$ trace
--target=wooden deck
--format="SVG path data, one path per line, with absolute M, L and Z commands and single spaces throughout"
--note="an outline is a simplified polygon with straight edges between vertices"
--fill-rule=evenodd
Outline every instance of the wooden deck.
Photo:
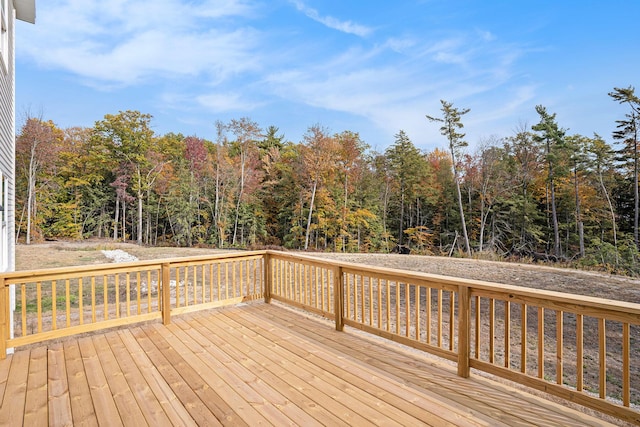
M 257 303 L 172 317 L 172 325 L 166 326 L 156 322 L 17 350 L 15 354 L 0 362 L 0 425 L 129 425 L 139 427 L 145 425 L 304 425 L 449 425 L 568 426 L 607 425 L 604 421 L 476 375 L 466 379 L 457 376 L 455 367 L 416 352 L 350 331 L 336 332 L 330 323 L 311 318 L 277 305 Z

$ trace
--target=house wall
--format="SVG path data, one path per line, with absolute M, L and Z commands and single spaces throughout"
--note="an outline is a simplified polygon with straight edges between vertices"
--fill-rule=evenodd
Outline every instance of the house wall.
M 8 47 L 8 63 L 4 67 L 0 66 L 0 201 L 0 205 L 4 206 L 1 214 L 0 251 L 0 271 L 13 271 L 15 267 L 15 246 L 14 242 L 15 228 L 15 116 L 15 42 L 15 11 L 12 1 L 8 1 L 9 9 L 7 18 L 9 40 Z

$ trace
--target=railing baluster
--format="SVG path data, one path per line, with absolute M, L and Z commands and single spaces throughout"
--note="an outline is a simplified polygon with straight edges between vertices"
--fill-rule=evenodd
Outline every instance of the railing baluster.
M 520 319 L 521 325 L 521 329 L 520 333 L 521 337 L 521 358 L 520 362 L 521 368 L 521 373 L 526 373 L 527 357 L 527 304 L 521 304 L 520 308 L 521 314 Z
M 405 336 L 408 337 L 410 336 L 410 332 L 411 322 L 410 323 L 411 315 L 410 292 L 410 285 L 407 283 L 405 283 Z
M 27 305 L 26 290 L 26 285 L 24 282 L 21 286 L 21 327 L 22 331 L 21 335 L 26 336 L 28 331 L 27 330 L 27 310 L 26 303 Z
M 176 302 L 176 306 L 178 309 L 181 305 L 180 298 L 181 300 L 180 281 L 181 283 L 180 276 L 180 267 L 176 267 L 175 270 L 175 279 L 176 284 L 175 286 Z
M 373 279 L 371 277 L 367 276 L 368 287 L 369 291 L 369 297 L 368 301 L 369 311 L 369 324 L 371 327 L 374 323 L 374 314 L 373 309 L 374 305 L 373 300 L 373 285 L 372 281 Z
M 442 335 L 443 306 L 442 308 L 443 302 L 443 293 L 442 289 L 438 289 L 437 296 L 437 347 L 442 349 L 442 345 L 443 339 Z
M 224 262 L 224 281 L 225 295 L 225 299 L 234 298 L 234 292 L 233 274 L 234 266 L 232 260 L 231 262 Z
M 356 282 L 359 278 L 360 289 L 361 293 L 361 311 L 360 315 L 361 317 L 360 321 L 365 324 L 366 318 L 366 313 L 365 308 L 366 310 L 365 297 L 365 287 L 364 276 L 360 275 L 355 278 Z
M 334 299 L 336 330 L 338 331 L 342 331 L 344 326 L 343 315 L 344 317 L 343 303 L 344 305 L 344 278 L 343 271 L 341 267 L 337 266 L 332 269 L 333 281 Z
M 115 274 L 115 306 L 116 312 L 115 316 L 116 318 L 120 318 L 120 297 L 119 282 L 120 274 Z
M 504 363 L 504 367 L 509 369 L 510 365 L 510 358 L 511 350 L 510 345 L 511 323 L 511 317 L 510 302 L 505 300 L 504 305 Z
M 56 330 L 57 328 L 57 297 L 56 282 L 54 279 L 51 283 L 52 295 L 52 330 Z
M 209 302 L 215 301 L 214 300 L 214 288 L 213 284 L 214 280 L 213 265 L 213 263 L 209 263 Z
M 495 299 L 489 297 L 489 362 L 493 364 L 495 361 Z
M 95 276 L 91 276 L 91 303 L 92 319 L 92 323 L 96 323 L 96 299 L 95 280 Z
M 71 302 L 70 293 L 70 279 L 66 279 L 65 282 L 65 313 L 66 327 L 69 327 L 71 323 L 71 311 L 70 300 Z
M 39 280 L 36 284 L 37 300 L 37 324 L 38 322 L 37 329 L 38 333 L 42 333 L 42 296 L 41 283 Z
M 204 263 L 201 267 L 201 271 L 202 289 L 202 301 L 200 302 L 205 303 L 206 301 L 206 267 Z
M 432 338 L 432 313 L 431 288 L 427 286 L 426 293 L 426 340 L 427 344 L 431 344 Z
M 385 279 L 386 293 L 386 308 L 385 312 L 386 316 L 386 331 L 390 331 L 391 312 L 390 309 L 390 284 L 388 279 Z
M 103 307 L 104 305 L 103 312 L 104 320 L 106 320 L 109 318 L 108 301 L 108 284 L 107 280 L 108 280 L 106 275 L 103 275 Z
M 126 297 L 125 301 L 126 307 L 126 316 L 129 317 L 130 315 L 130 305 L 131 300 L 130 296 L 131 292 L 130 275 L 128 271 L 125 275 L 125 283 Z
M 382 329 L 382 292 L 381 279 L 377 278 L 379 279 L 374 279 L 376 280 L 377 302 L 377 325 L 378 329 Z
M 481 322 L 480 323 L 481 318 L 481 300 L 479 296 L 475 296 L 475 326 L 474 333 L 475 331 L 474 348 L 475 346 L 474 352 L 474 356 L 476 360 L 480 358 Z
M 539 306 L 538 311 L 538 378 L 542 379 L 544 378 L 545 362 L 545 355 L 544 322 L 544 308 Z
M 148 270 L 147 273 L 147 313 L 151 313 L 151 304 L 152 306 L 151 299 L 151 270 Z
M 606 321 L 603 317 L 598 319 L 599 323 L 598 325 L 599 337 L 599 396 L 602 400 L 606 398 L 606 373 L 607 369 L 606 356 Z
M 577 391 L 583 391 L 583 380 L 584 376 L 583 369 L 584 358 L 583 351 L 583 341 L 584 337 L 583 326 L 583 315 L 579 314 L 576 317 L 576 387 Z
M 395 287 L 395 297 L 396 295 L 395 302 L 395 326 L 396 334 L 400 335 L 400 284 L 398 281 L 394 281 Z
M 455 339 L 454 333 L 455 329 L 455 293 L 452 291 L 450 291 L 450 296 L 449 319 L 449 350 L 453 352 Z
M 78 280 L 79 306 L 79 324 L 82 325 L 84 324 L 84 306 L 83 302 L 84 298 L 83 291 L 83 279 L 81 276 Z
M 625 322 L 623 325 L 622 350 L 623 366 L 622 370 L 623 404 L 626 408 L 630 406 L 630 378 L 631 380 L 630 367 L 631 362 L 630 359 L 630 324 Z
M 558 310 L 556 312 L 556 383 L 561 385 L 563 382 L 563 312 Z
M 183 281 L 184 285 L 184 306 L 187 307 L 190 305 L 189 292 L 189 276 L 190 278 L 189 271 L 189 266 L 185 266 L 184 269 L 184 277 Z
M 137 291 L 137 314 L 140 315 L 141 313 L 141 273 L 137 271 L 136 277 L 136 281 L 137 287 L 136 285 Z
M 417 285 L 414 285 L 415 317 L 415 338 L 418 342 L 420 340 L 421 332 L 421 320 L 420 316 L 421 308 L 421 303 L 420 299 L 421 287 Z
M 242 266 L 240 262 L 233 262 L 232 265 L 232 273 L 233 293 L 233 298 L 239 297 L 238 296 L 238 291 L 236 270 L 236 266 L 237 264 L 240 269 L 240 274 L 241 272 Z

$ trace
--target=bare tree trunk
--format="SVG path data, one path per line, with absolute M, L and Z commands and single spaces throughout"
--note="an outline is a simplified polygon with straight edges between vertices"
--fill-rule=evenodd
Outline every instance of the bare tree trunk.
M 36 149 L 37 145 L 35 143 L 31 148 L 29 168 L 28 187 L 27 216 L 26 243 L 27 245 L 31 243 L 32 218 L 35 214 L 35 206 L 36 202 L 35 197 L 35 185 L 37 166 L 36 153 Z
M 579 194 L 579 187 L 578 180 L 577 167 L 574 167 L 574 185 L 576 204 L 576 219 L 578 230 L 579 240 L 579 244 L 580 258 L 585 256 L 584 231 L 584 225 L 581 219 L 580 199 Z
M 634 240 L 637 248 L 640 248 L 639 233 L 640 204 L 640 196 L 638 178 L 639 180 L 638 147 L 638 135 L 637 128 L 635 124 L 636 117 L 635 114 L 631 117 L 634 122 L 634 167 Z
M 555 195 L 555 187 L 553 171 L 551 164 L 549 164 L 549 173 L 551 202 L 552 218 L 552 222 L 554 233 L 554 254 L 557 256 L 561 256 L 560 238 L 559 231 L 559 226 L 557 216 L 556 202 Z
M 462 223 L 463 235 L 465 242 L 466 251 L 468 256 L 471 257 L 471 251 L 470 244 L 467 231 L 466 222 L 464 214 L 461 191 L 456 172 L 456 187 L 459 205 L 459 209 Z
M 113 240 L 116 241 L 118 240 L 119 214 L 120 212 L 120 197 L 116 195 L 116 201 L 114 219 L 114 223 Z
M 345 171 L 344 188 L 344 200 L 342 218 L 342 224 L 343 230 L 341 230 L 342 238 L 342 252 L 346 252 L 346 219 L 348 204 L 348 176 Z
M 138 202 L 138 209 L 137 240 L 137 244 L 141 246 L 143 242 L 143 194 L 140 189 L 137 194 Z
M 387 229 L 387 213 L 388 209 L 389 191 L 389 180 L 387 179 L 385 183 L 385 189 L 383 199 L 383 230 L 385 241 L 385 246 L 387 251 L 389 251 L 389 241 Z
M 609 208 L 611 216 L 612 222 L 613 234 L 615 253 L 615 263 L 617 268 L 619 261 L 619 257 L 617 245 L 617 226 L 616 222 L 615 213 L 610 197 L 604 183 L 601 171 L 598 171 L 599 181 L 603 192 L 607 201 Z
M 122 207 L 122 240 L 123 242 L 126 241 L 126 201 L 123 200 Z
M 234 245 L 236 244 L 238 224 L 239 218 L 239 212 L 241 201 L 243 194 L 244 190 L 245 170 L 245 157 L 246 155 L 241 148 L 240 158 L 241 156 L 241 171 L 240 188 L 236 205 L 236 212 L 234 226 L 234 232 L 232 241 Z
M 306 234 L 305 239 L 305 244 L 304 249 L 307 250 L 308 248 L 310 232 L 310 228 L 315 199 L 315 197 L 317 186 L 317 180 L 315 180 L 313 184 L 312 193 L 309 211 L 307 222 Z

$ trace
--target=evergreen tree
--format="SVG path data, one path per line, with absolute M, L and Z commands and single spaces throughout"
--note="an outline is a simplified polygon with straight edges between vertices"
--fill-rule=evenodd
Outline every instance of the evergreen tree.
M 555 176 L 557 172 L 559 159 L 558 158 L 560 150 L 564 149 L 565 143 L 564 138 L 565 130 L 560 128 L 555 120 L 556 114 L 549 114 L 544 106 L 538 104 L 536 111 L 540 117 L 540 122 L 531 128 L 537 133 L 534 137 L 537 142 L 544 144 L 548 176 L 547 177 L 550 194 L 551 218 L 554 236 L 554 254 L 559 257 L 561 254 L 561 245 L 557 210 L 556 195 L 556 187 Z
M 442 135 L 447 138 L 452 159 L 452 166 L 456 187 L 461 222 L 467 255 L 471 257 L 471 248 L 465 218 L 461 192 L 460 187 L 460 168 L 459 164 L 462 153 L 462 149 L 469 144 L 464 140 L 465 134 L 458 131 L 464 127 L 461 118 L 462 116 L 468 113 L 471 109 L 464 109 L 460 110 L 453 107 L 453 103 L 447 102 L 441 99 L 442 109 L 442 118 L 426 115 L 427 119 L 432 122 L 439 122 L 443 124 L 440 129 Z

